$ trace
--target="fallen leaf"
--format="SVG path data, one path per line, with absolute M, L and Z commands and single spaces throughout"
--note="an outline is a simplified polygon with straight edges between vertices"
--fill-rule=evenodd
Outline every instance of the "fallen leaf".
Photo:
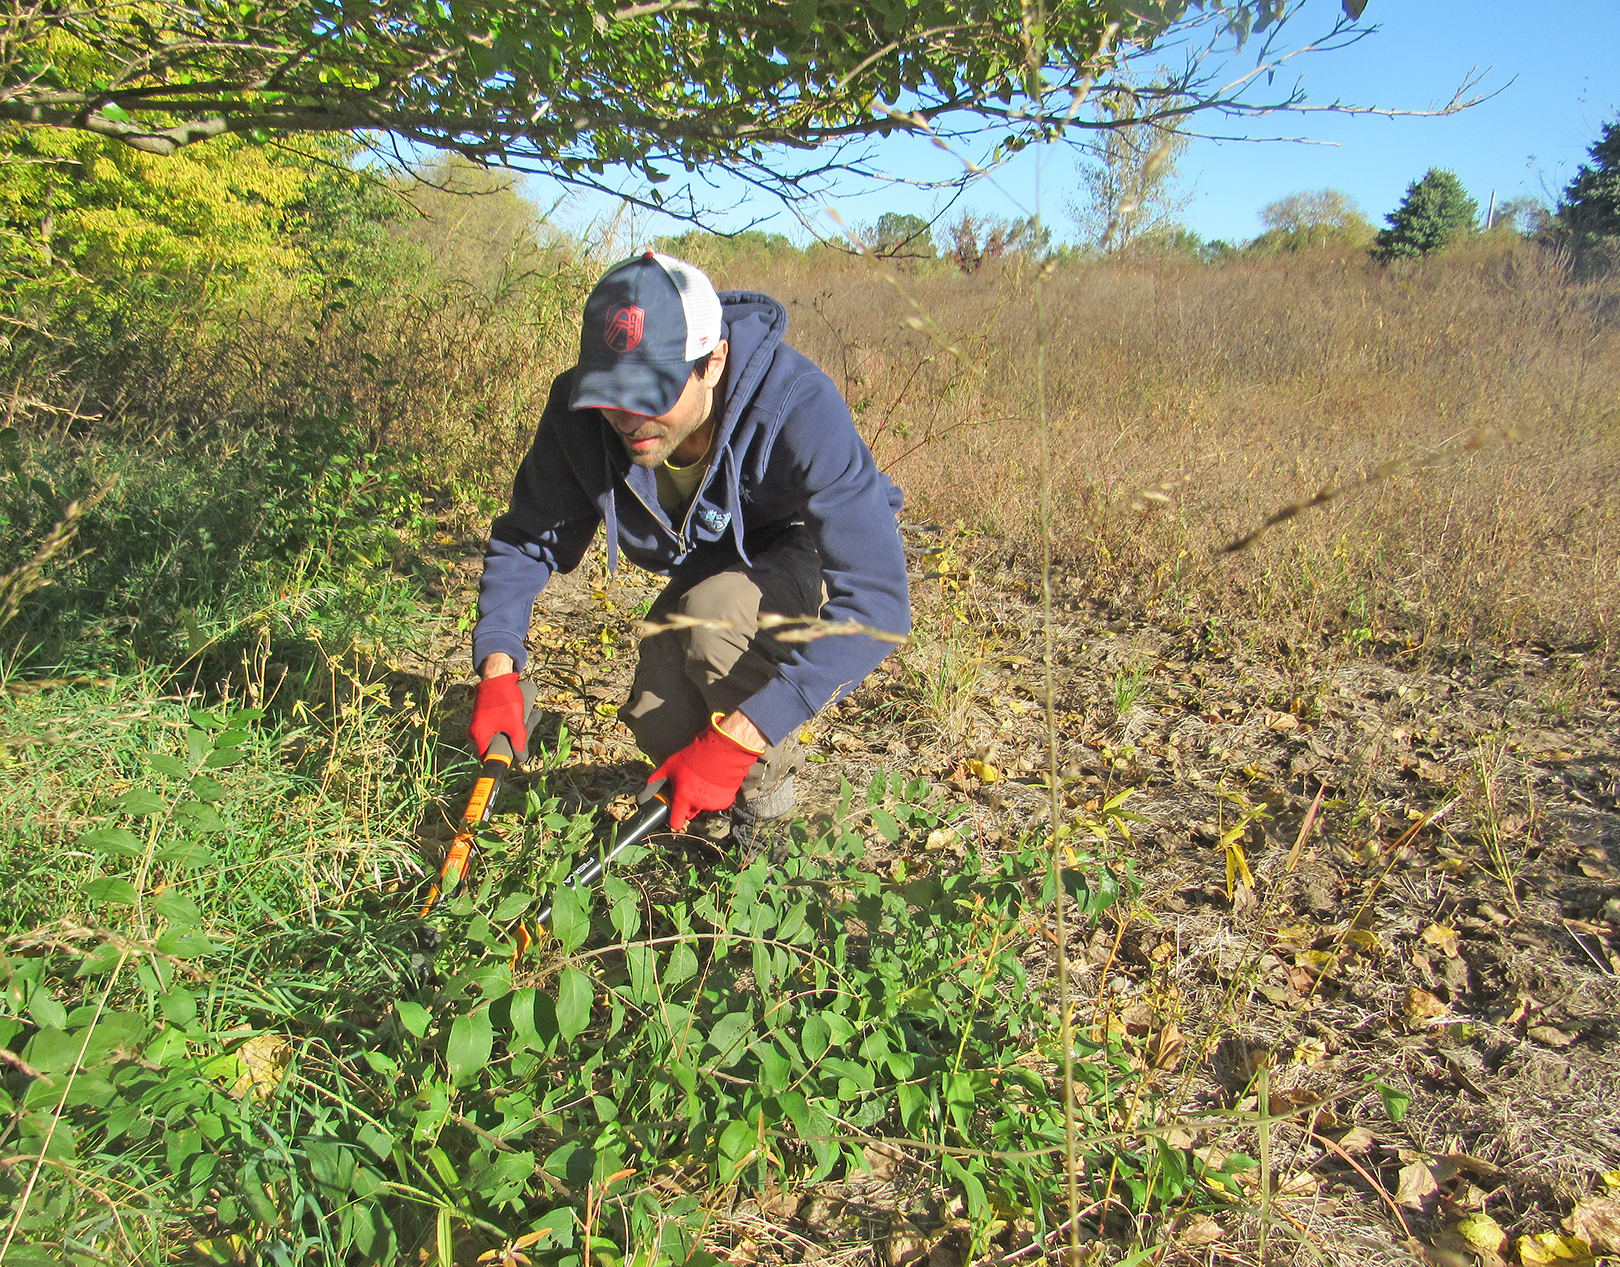
M 1177 1026 L 1173 1023 L 1168 1023 L 1151 1038 L 1148 1049 L 1149 1060 L 1153 1068 L 1167 1071 L 1172 1070 L 1179 1064 L 1183 1050 L 1184 1040 Z
M 1375 1137 L 1371 1131 L 1363 1127 L 1354 1127 L 1338 1140 L 1339 1147 L 1346 1152 L 1352 1154 L 1364 1151 L 1372 1147 L 1376 1142 Z
M 1437 1191 L 1439 1185 L 1427 1161 L 1420 1159 L 1403 1166 L 1399 1172 L 1397 1190 L 1393 1198 L 1397 1204 L 1421 1210 L 1424 1204 L 1424 1199 Z
M 1455 1246 L 1437 1243 L 1431 1244 L 1413 1239 L 1408 1245 L 1416 1248 L 1423 1260 L 1433 1267 L 1478 1267 L 1477 1255 L 1473 1253 L 1471 1248 L 1459 1241 Z
M 1590 1245 L 1580 1239 L 1551 1232 L 1520 1236 L 1517 1247 L 1521 1263 L 1526 1267 L 1582 1267 L 1593 1262 Z
M 1213 1218 L 1206 1215 L 1194 1214 L 1177 1226 L 1173 1234 L 1173 1241 L 1177 1246 L 1188 1247 L 1201 1247 L 1215 1244 L 1225 1236 L 1224 1228 Z
M 1431 993 L 1418 987 L 1410 986 L 1406 990 L 1403 1005 L 1403 1013 L 1409 1022 L 1419 1024 L 1444 1015 L 1448 1012 L 1449 1006 Z
M 293 1049 L 283 1036 L 275 1034 L 265 1034 L 253 1037 L 243 1044 L 236 1053 L 241 1063 L 241 1072 L 230 1088 L 230 1094 L 239 1100 L 251 1093 L 255 1100 L 263 1100 L 269 1097 L 279 1084 L 293 1054 Z
M 911 1264 L 919 1263 L 926 1259 L 932 1247 L 933 1238 L 926 1235 L 913 1223 L 903 1220 L 894 1225 L 884 1243 L 884 1261 L 888 1267 L 907 1267 Z
M 1440 924 L 1432 924 L 1424 929 L 1420 937 L 1424 944 L 1433 947 L 1449 957 L 1459 957 L 1458 943 L 1459 939 L 1457 930 Z
M 1505 1232 L 1495 1220 L 1486 1214 L 1481 1213 L 1467 1216 L 1459 1221 L 1456 1226 L 1457 1232 L 1476 1248 L 1499 1254 L 1506 1244 L 1508 1239 Z
M 970 759 L 965 763 L 968 772 L 985 784 L 993 784 L 1000 780 L 1002 776 L 1001 771 L 995 766 L 979 759 Z
M 1605 1254 L 1620 1254 L 1620 1198 L 1598 1197 L 1579 1201 L 1569 1217 L 1564 1220 L 1565 1228 L 1597 1252 Z
M 954 829 L 936 828 L 929 833 L 926 842 L 926 848 L 932 850 L 945 848 L 955 843 L 958 835 Z
M 1577 1041 L 1578 1035 L 1569 1033 L 1552 1026 L 1543 1025 L 1531 1026 L 1527 1031 L 1527 1036 L 1543 1044 L 1557 1048 L 1565 1048 Z

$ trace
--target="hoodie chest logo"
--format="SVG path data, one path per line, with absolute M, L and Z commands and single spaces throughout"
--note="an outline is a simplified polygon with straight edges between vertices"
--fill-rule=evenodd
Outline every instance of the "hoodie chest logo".
M 729 513 L 710 507 L 702 507 L 695 516 L 704 529 L 712 533 L 717 534 L 724 532 L 731 522 L 731 517 Z

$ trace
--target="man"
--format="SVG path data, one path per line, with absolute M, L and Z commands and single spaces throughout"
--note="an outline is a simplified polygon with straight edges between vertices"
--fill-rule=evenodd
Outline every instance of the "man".
M 901 493 L 877 468 L 834 384 L 811 361 L 785 344 L 786 311 L 769 296 L 736 290 L 718 296 L 705 274 L 689 264 L 651 250 L 612 267 L 593 289 L 584 308 L 578 365 L 555 380 L 534 441 L 516 475 L 510 509 L 495 520 L 485 558 L 472 653 L 481 680 L 468 733 L 482 755 L 502 731 L 521 753 L 526 741 L 519 681 L 534 601 L 553 573 L 573 570 L 603 522 L 611 570 L 620 556 L 671 579 L 646 618 L 655 625 L 677 615 L 701 622 L 645 637 L 629 700 L 619 713 L 667 786 L 673 831 L 704 811 L 728 812 L 737 838 L 751 838 L 759 824 L 793 810 L 797 731 L 821 709 L 850 691 L 880 663 L 892 645 L 860 633 L 786 643 L 759 628 L 761 613 L 852 622 L 900 635 L 911 628 L 906 568 L 896 521 Z

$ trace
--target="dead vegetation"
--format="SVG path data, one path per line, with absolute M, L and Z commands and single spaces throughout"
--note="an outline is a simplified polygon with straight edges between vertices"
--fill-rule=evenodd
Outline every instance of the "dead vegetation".
M 1261 620 L 1292 640 L 1328 636 L 1426 645 L 1542 639 L 1609 652 L 1620 595 L 1616 434 L 1620 363 L 1613 283 L 1572 284 L 1556 258 L 1535 249 L 1489 245 L 1406 269 L 1324 251 L 1221 267 L 1123 264 L 1056 269 L 1046 280 L 1046 375 L 1056 458 L 1053 499 L 1060 563 L 1094 592 L 1194 618 Z M 815 270 L 723 278 L 774 292 L 791 306 L 793 339 L 838 380 L 883 463 L 929 516 L 988 529 L 1011 546 L 1034 547 L 1039 438 L 1034 393 L 1032 269 L 903 275 L 898 288 L 858 259 L 839 273 L 822 258 Z M 1240 558 L 1212 556 L 1281 508 L 1357 483 L 1393 463 L 1398 471 L 1267 534 Z M 919 308 L 930 329 L 907 327 Z

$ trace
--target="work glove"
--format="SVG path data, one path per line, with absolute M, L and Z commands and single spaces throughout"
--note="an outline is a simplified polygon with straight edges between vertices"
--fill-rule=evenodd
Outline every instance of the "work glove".
M 515 753 L 520 756 L 526 751 L 527 733 L 523 720 L 525 709 L 517 672 L 512 672 L 482 680 L 478 687 L 473 711 L 467 731 L 481 758 L 487 757 L 490 745 L 497 734 L 506 733 Z
M 762 753 L 739 743 L 717 727 L 722 714 L 714 713 L 708 728 L 684 748 L 674 754 L 653 772 L 650 783 L 663 779 L 667 781 L 666 794 L 670 804 L 670 829 L 680 832 L 697 812 L 729 810 L 736 799 L 744 778 Z

